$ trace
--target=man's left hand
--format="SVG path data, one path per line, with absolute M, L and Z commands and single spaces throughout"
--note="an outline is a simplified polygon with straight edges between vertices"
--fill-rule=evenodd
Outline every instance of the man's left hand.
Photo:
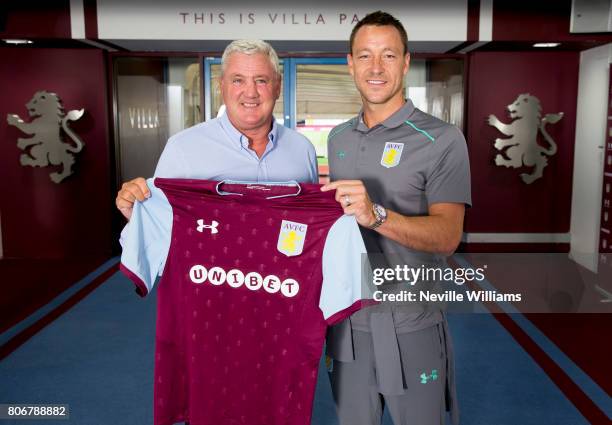
M 321 187 L 321 191 L 325 192 L 331 190 L 336 190 L 335 198 L 342 206 L 345 214 L 354 215 L 359 225 L 370 228 L 376 221 L 372 208 L 373 204 L 368 195 L 366 188 L 361 180 L 339 180 L 332 183 L 327 184 Z

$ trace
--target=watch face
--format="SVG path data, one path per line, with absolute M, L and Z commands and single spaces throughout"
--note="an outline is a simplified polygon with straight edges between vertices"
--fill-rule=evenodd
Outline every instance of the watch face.
M 387 214 L 385 208 L 378 204 L 375 204 L 374 207 L 375 213 L 377 217 L 377 220 L 382 220 L 386 219 Z

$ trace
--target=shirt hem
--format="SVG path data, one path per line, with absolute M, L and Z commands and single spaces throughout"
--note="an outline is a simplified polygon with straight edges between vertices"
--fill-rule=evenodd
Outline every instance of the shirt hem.
M 346 319 L 352 314 L 357 311 L 363 308 L 378 304 L 378 302 L 369 298 L 364 300 L 359 300 L 357 301 L 347 308 L 334 314 L 325 320 L 329 327 L 340 322 Z
M 135 291 L 139 296 L 144 297 L 148 294 L 148 290 L 144 282 L 134 273 L 129 269 L 122 263 L 120 265 L 120 270 L 133 282 L 136 287 Z

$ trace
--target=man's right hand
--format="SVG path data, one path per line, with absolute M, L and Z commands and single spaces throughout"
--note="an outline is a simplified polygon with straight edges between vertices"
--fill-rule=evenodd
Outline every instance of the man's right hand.
M 124 216 L 128 220 L 130 220 L 134 203 L 136 201 L 143 201 L 150 196 L 150 192 L 147 186 L 146 181 L 144 178 L 139 177 L 124 183 L 117 195 L 116 200 L 116 207 Z

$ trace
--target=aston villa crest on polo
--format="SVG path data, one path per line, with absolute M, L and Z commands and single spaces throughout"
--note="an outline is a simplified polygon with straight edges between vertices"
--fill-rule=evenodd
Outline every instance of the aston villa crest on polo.
M 383 151 L 381 159 L 381 165 L 387 168 L 391 168 L 397 166 L 400 161 L 404 145 L 403 143 L 399 143 L 387 142 Z
M 282 220 L 277 246 L 278 251 L 279 251 L 287 256 L 296 256 L 302 253 L 308 225 L 302 223 L 292 222 L 293 221 Z

